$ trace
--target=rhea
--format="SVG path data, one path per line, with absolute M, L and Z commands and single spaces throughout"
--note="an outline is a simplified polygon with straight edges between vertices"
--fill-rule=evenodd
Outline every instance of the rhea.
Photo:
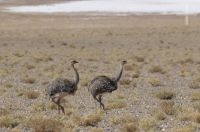
M 49 96 L 52 101 L 53 102 L 57 105 L 58 109 L 58 113 L 60 114 L 60 109 L 65 115 L 65 112 L 64 107 L 60 104 L 62 99 L 66 96 L 69 95 L 74 95 L 77 90 L 77 86 L 79 82 L 79 75 L 77 70 L 74 65 L 79 62 L 75 61 L 74 59 L 71 63 L 71 67 L 72 67 L 75 73 L 75 75 L 74 80 L 70 80 L 63 78 L 58 78 L 54 80 L 54 81 L 49 84 L 46 90 L 46 94 Z
M 106 76 L 98 76 L 93 79 L 89 84 L 88 89 L 89 91 L 92 95 L 94 99 L 98 102 L 99 102 L 100 106 L 100 110 L 101 108 L 102 107 L 104 111 L 105 109 L 105 107 L 103 103 L 102 102 L 102 98 L 103 94 L 107 93 L 111 93 L 116 90 L 117 90 L 118 87 L 117 84 L 119 81 L 122 75 L 124 64 L 128 63 L 125 61 L 123 61 L 120 63 L 120 67 L 119 71 L 115 77 L 111 78 L 110 78 Z

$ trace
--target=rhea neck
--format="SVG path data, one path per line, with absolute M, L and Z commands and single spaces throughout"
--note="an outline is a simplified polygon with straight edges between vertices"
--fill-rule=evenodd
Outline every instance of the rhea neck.
M 74 82 L 75 85 L 78 85 L 79 81 L 79 75 L 76 68 L 75 69 L 74 64 L 71 65 L 75 73 Z
M 123 66 L 125 65 L 121 64 L 120 65 L 119 71 L 116 76 L 115 78 L 114 76 L 114 81 L 117 83 L 120 79 L 122 75 L 123 70 Z

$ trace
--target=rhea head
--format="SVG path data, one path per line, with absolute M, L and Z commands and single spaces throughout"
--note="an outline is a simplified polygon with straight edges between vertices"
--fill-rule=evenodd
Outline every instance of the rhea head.
M 123 65 L 127 63 L 127 62 L 128 61 L 124 60 L 120 63 Z
M 79 62 L 75 61 L 77 60 L 73 60 L 72 62 L 71 60 L 71 65 L 73 65 Z

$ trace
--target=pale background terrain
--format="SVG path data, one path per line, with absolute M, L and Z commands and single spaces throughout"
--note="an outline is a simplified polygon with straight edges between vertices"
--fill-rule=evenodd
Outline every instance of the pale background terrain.
M 63 131 L 81 130 L 86 132 L 91 131 L 151 131 L 158 132 L 162 131 L 169 132 L 196 132 L 200 121 L 200 106 L 199 102 L 200 98 L 200 44 L 199 15 L 194 16 L 190 16 L 190 25 L 184 26 L 184 16 L 167 15 L 169 16 L 152 15 L 138 16 L 133 15 L 127 16 L 90 16 L 79 14 L 74 15 L 60 14 L 49 15 L 43 14 L 26 14 L 4 13 L 0 12 L 0 33 L 0 98 L 0 131 L 11 131 L 16 132 L 24 130 L 41 132 L 51 130 L 56 132 Z M 77 66 L 81 79 L 77 93 L 73 96 L 66 97 L 66 99 L 63 103 L 67 113 L 66 115 L 58 115 L 55 107 L 48 99 L 45 95 L 44 91 L 48 84 L 50 82 L 57 77 L 65 77 L 71 79 L 74 74 L 70 66 L 70 62 L 73 58 L 80 62 Z M 107 109 L 106 111 L 100 111 L 99 106 L 92 98 L 87 89 L 87 83 L 93 78 L 98 75 L 105 75 L 112 76 L 117 72 L 121 60 L 127 60 L 128 63 L 125 68 L 118 90 L 109 95 L 104 95 L 103 100 Z M 19 4 L 17 0 L 11 4 Z

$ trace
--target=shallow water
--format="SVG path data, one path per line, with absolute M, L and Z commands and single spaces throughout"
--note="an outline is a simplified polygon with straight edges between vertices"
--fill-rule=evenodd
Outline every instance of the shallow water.
M 196 13 L 200 13 L 200 0 L 167 0 L 169 1 L 163 0 L 112 0 L 95 0 L 91 1 L 87 0 L 89 1 L 79 1 L 67 2 L 59 4 L 42 5 L 36 6 L 27 6 L 11 7 L 7 9 L 7 11 L 14 12 L 25 12 L 23 13 L 34 12 L 51 13 L 66 12 L 70 13 L 75 12 L 100 12 L 121 13 L 149 13 L 176 14 L 182 14 L 189 13 L 191 14 Z

